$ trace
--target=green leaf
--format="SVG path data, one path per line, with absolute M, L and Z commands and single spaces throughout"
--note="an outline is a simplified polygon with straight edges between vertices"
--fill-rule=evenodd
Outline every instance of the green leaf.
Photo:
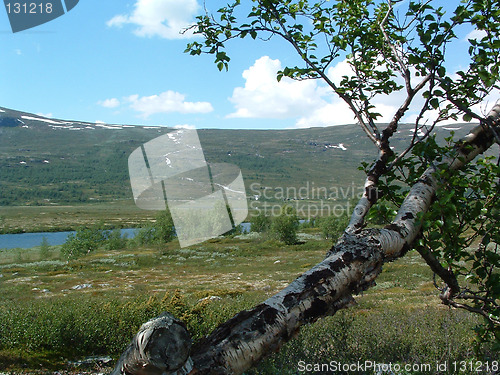
M 438 98 L 432 98 L 429 103 L 430 103 L 430 104 L 434 109 L 438 109 L 439 107 L 439 102 Z

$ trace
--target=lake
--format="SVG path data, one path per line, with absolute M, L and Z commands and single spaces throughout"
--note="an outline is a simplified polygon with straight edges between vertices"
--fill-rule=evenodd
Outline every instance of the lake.
M 45 236 L 50 246 L 62 245 L 70 234 L 75 233 L 75 231 L 65 231 L 63 232 L 44 232 L 30 233 L 8 234 L 4 234 L 0 235 L 0 249 L 25 248 L 31 248 L 40 245 Z M 136 230 L 135 228 L 131 228 L 127 229 L 121 229 L 122 235 L 127 234 L 128 238 L 133 238 Z
M 30 233 L 8 234 L 4 234 L 0 235 L 0 249 L 27 248 L 35 247 L 40 245 L 44 237 L 46 238 L 50 246 L 62 245 L 70 234 L 75 233 L 74 231 L 65 231 L 63 232 L 44 232 Z M 137 228 L 129 228 L 127 229 L 121 229 L 122 237 L 126 234 L 128 238 L 134 238 Z M 250 231 L 250 223 L 242 223 L 241 225 L 246 233 Z

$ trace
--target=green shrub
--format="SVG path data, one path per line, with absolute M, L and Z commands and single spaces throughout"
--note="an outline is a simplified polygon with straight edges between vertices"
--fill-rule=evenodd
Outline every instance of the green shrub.
M 106 246 L 107 250 L 118 250 L 123 249 L 127 247 L 128 239 L 126 233 L 123 237 L 121 234 L 121 230 L 120 229 L 116 229 L 112 231 L 107 233 Z
M 250 222 L 250 231 L 252 232 L 256 232 L 260 233 L 268 231 L 270 227 L 271 223 L 271 219 L 270 217 L 265 215 L 263 211 L 260 211 L 258 215 L 252 216 L 251 215 Z
M 46 237 L 44 236 L 43 235 L 42 240 L 40 245 L 39 256 L 40 260 L 45 260 L 49 258 L 50 254 L 51 247 Z
M 170 212 L 167 210 L 158 213 L 155 218 L 154 222 L 138 230 L 135 236 L 135 242 L 140 245 L 157 244 L 162 244 L 167 243 L 173 240 L 176 236 L 175 227 Z
M 172 241 L 175 237 L 175 229 L 174 225 L 173 220 L 169 211 L 165 210 L 160 212 L 156 215 L 156 220 L 154 224 L 154 234 L 155 240 L 161 243 L 166 243 Z
M 299 226 L 299 220 L 293 207 L 287 205 L 283 206 L 279 215 L 272 218 L 269 232 L 272 237 L 288 245 L 292 245 L 297 243 L 297 233 Z
M 83 256 L 97 249 L 101 246 L 105 244 L 107 237 L 107 233 L 103 230 L 101 226 L 95 226 L 91 228 L 84 228 L 84 227 L 77 229 L 76 233 L 71 233 L 61 248 L 61 255 L 66 258 L 71 259 Z
M 322 232 L 322 233 L 326 239 L 330 239 L 334 242 L 339 238 L 348 224 L 348 219 L 347 215 L 339 216 L 332 215 L 318 219 L 318 225 Z
M 164 295 L 142 296 L 131 299 L 116 298 L 112 299 L 89 296 L 69 296 L 62 299 L 56 297 L 31 301 L 20 301 L 14 305 L 5 302 L 0 304 L 0 350 L 19 350 L 25 353 L 49 351 L 70 359 L 79 357 L 106 354 L 116 356 L 121 354 L 142 324 L 166 311 L 185 322 L 194 339 L 198 339 L 207 334 L 219 324 L 228 319 L 241 309 L 241 304 L 235 303 L 216 307 L 208 301 L 188 301 L 178 290 Z
M 256 367 L 246 372 L 247 375 L 297 374 L 298 362 L 311 363 L 353 363 L 369 361 L 377 363 L 387 363 L 400 364 L 403 370 L 406 364 L 432 364 L 434 370 L 437 363 L 460 361 L 474 361 L 484 355 L 487 359 L 493 352 L 486 348 L 478 358 L 471 351 L 471 341 L 473 337 L 471 328 L 478 320 L 463 311 L 445 311 L 434 308 L 411 308 L 406 309 L 390 308 L 382 311 L 374 309 L 367 311 L 353 310 L 336 312 L 335 316 L 322 319 L 313 324 L 302 328 L 297 338 L 285 344 L 281 350 L 263 361 Z M 435 372 L 398 372 L 398 374 L 427 374 Z M 375 374 L 380 372 L 368 370 L 360 374 Z M 315 374 L 331 372 L 310 372 Z
M 149 224 L 137 230 L 136 231 L 134 238 L 135 243 L 139 245 L 145 245 L 154 243 L 155 236 L 155 232 L 154 228 L 152 224 Z

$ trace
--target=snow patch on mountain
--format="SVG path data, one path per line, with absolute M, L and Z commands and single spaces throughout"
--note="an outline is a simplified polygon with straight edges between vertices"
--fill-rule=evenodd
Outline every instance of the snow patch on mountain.
M 338 145 L 325 145 L 325 148 L 329 148 L 340 149 L 344 151 L 348 150 L 347 149 L 343 143 L 339 143 Z
M 21 116 L 22 119 L 28 120 L 45 122 L 51 124 L 61 125 L 66 124 L 70 124 L 72 123 L 56 121 L 48 119 L 43 118 L 39 118 L 30 116 Z

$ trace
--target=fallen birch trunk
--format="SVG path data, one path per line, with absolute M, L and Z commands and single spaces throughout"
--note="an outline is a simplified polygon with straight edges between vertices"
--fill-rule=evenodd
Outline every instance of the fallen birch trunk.
M 417 214 L 427 212 L 439 185 L 435 177 L 438 167 L 434 166 L 428 169 L 411 189 L 401 207 L 394 221 L 383 229 L 360 229 L 347 231 L 330 250 L 323 261 L 299 277 L 286 288 L 252 309 L 243 311 L 218 327 L 208 336 L 189 349 L 191 344 L 188 333 L 182 324 L 167 314 L 145 324 L 120 359 L 112 374 L 152 375 L 169 374 L 240 374 L 254 365 L 264 357 L 279 350 L 282 345 L 296 335 L 302 325 L 316 321 L 320 317 L 331 315 L 355 302 L 352 296 L 375 284 L 375 279 L 381 271 L 384 263 L 403 256 L 411 247 L 420 230 L 420 225 L 417 221 Z M 495 142 L 495 132 L 499 132 L 500 104 L 496 104 L 487 119 L 490 126 L 482 125 L 475 128 L 456 145 L 457 157 L 444 161 L 440 168 L 458 169 L 485 151 Z

